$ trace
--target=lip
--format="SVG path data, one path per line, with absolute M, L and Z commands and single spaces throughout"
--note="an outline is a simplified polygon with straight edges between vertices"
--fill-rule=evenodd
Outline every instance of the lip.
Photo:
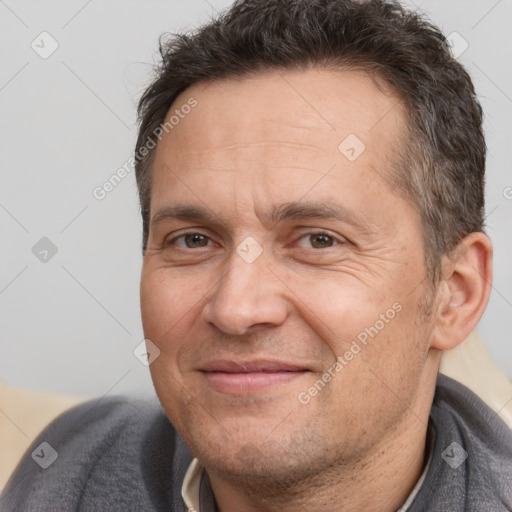
M 293 364 L 285 361 L 258 359 L 249 361 L 239 361 L 228 359 L 217 359 L 204 364 L 200 367 L 200 371 L 211 372 L 240 373 L 271 372 L 277 372 L 286 371 L 290 372 L 307 370 L 307 368 L 302 365 Z
M 269 390 L 283 385 L 303 376 L 309 370 L 303 366 L 281 361 L 267 360 L 237 361 L 231 360 L 217 360 L 208 362 L 199 369 L 210 387 L 219 392 L 227 394 L 237 395 L 250 394 L 259 391 Z

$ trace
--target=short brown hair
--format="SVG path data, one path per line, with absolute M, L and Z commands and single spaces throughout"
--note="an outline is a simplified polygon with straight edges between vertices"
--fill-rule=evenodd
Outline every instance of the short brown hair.
M 140 150 L 154 139 L 176 97 L 193 84 L 248 74 L 262 70 L 304 68 L 315 66 L 343 69 L 360 68 L 389 85 L 406 107 L 408 136 L 401 149 L 401 157 L 392 179 L 397 191 L 409 198 L 419 211 L 422 223 L 427 271 L 435 282 L 439 276 L 441 256 L 450 252 L 469 233 L 483 230 L 485 154 L 486 150 L 482 126 L 482 110 L 477 100 L 472 82 L 464 67 L 452 57 L 446 39 L 439 30 L 418 13 L 407 11 L 396 1 L 376 0 L 237 0 L 230 9 L 192 33 L 172 35 L 160 41 L 161 62 L 155 79 L 140 99 L 138 110 L 140 127 L 136 148 L 135 167 L 143 220 L 143 247 L 145 251 L 149 229 L 152 160 L 154 148 L 142 157 Z

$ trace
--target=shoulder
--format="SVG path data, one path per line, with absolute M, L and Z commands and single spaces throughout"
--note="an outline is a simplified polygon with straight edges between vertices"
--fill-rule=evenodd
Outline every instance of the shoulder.
M 434 420 L 443 425 L 457 426 L 458 431 L 462 438 L 482 446 L 489 453 L 498 452 L 506 457 L 512 458 L 512 431 L 502 419 L 484 402 L 474 393 L 462 384 L 441 374 L 438 378 L 431 414 Z
M 159 510 L 169 507 L 178 492 L 181 476 L 191 458 L 190 452 L 174 429 L 156 400 L 139 400 L 115 397 L 86 402 L 62 414 L 45 429 L 24 455 L 0 499 L 1 509 L 7 512 L 11 510 L 129 510 Z
M 423 486 L 414 504 L 431 510 L 472 511 L 487 510 L 500 511 L 512 510 L 512 430 L 484 402 L 465 386 L 445 376 L 439 376 L 430 418 L 435 429 L 436 435 L 431 462 Z

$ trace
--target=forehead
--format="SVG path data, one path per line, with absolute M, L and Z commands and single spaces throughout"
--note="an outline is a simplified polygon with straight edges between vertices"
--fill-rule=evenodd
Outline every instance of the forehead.
M 254 143 L 258 139 L 267 140 L 271 137 L 288 137 L 311 141 L 319 151 L 336 150 L 344 137 L 352 133 L 376 150 L 384 142 L 392 142 L 393 136 L 399 135 L 405 128 L 402 102 L 384 84 L 361 71 L 333 70 L 312 68 L 305 70 L 279 70 L 262 72 L 193 85 L 180 94 L 171 107 L 166 119 L 172 128 L 161 147 L 174 142 L 186 151 L 203 151 L 235 143 Z M 198 102 L 194 109 L 183 108 L 192 97 Z
M 405 119 L 402 102 L 393 94 L 362 72 L 311 68 L 307 70 L 279 70 L 196 84 L 183 92 L 174 102 L 167 116 L 174 126 L 157 145 L 153 171 L 152 205 L 161 201 L 169 201 L 172 194 L 189 194 L 192 186 L 203 196 L 215 188 L 235 190 L 241 198 L 249 189 L 271 195 L 277 188 L 283 193 L 283 183 L 294 198 L 323 177 L 328 176 L 324 184 L 348 188 L 355 186 L 364 179 L 381 188 L 389 184 L 389 176 L 396 163 L 399 143 L 405 130 Z M 193 109 L 181 108 L 193 99 L 197 104 Z

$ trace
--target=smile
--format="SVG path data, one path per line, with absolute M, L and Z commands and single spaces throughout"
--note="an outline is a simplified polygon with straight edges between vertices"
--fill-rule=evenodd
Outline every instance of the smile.
M 289 383 L 310 371 L 303 367 L 283 362 L 273 361 L 261 361 L 243 362 L 222 360 L 224 361 L 213 361 L 205 365 L 201 370 L 209 386 L 216 391 L 221 393 L 241 395 L 261 391 L 270 390 L 279 386 Z

